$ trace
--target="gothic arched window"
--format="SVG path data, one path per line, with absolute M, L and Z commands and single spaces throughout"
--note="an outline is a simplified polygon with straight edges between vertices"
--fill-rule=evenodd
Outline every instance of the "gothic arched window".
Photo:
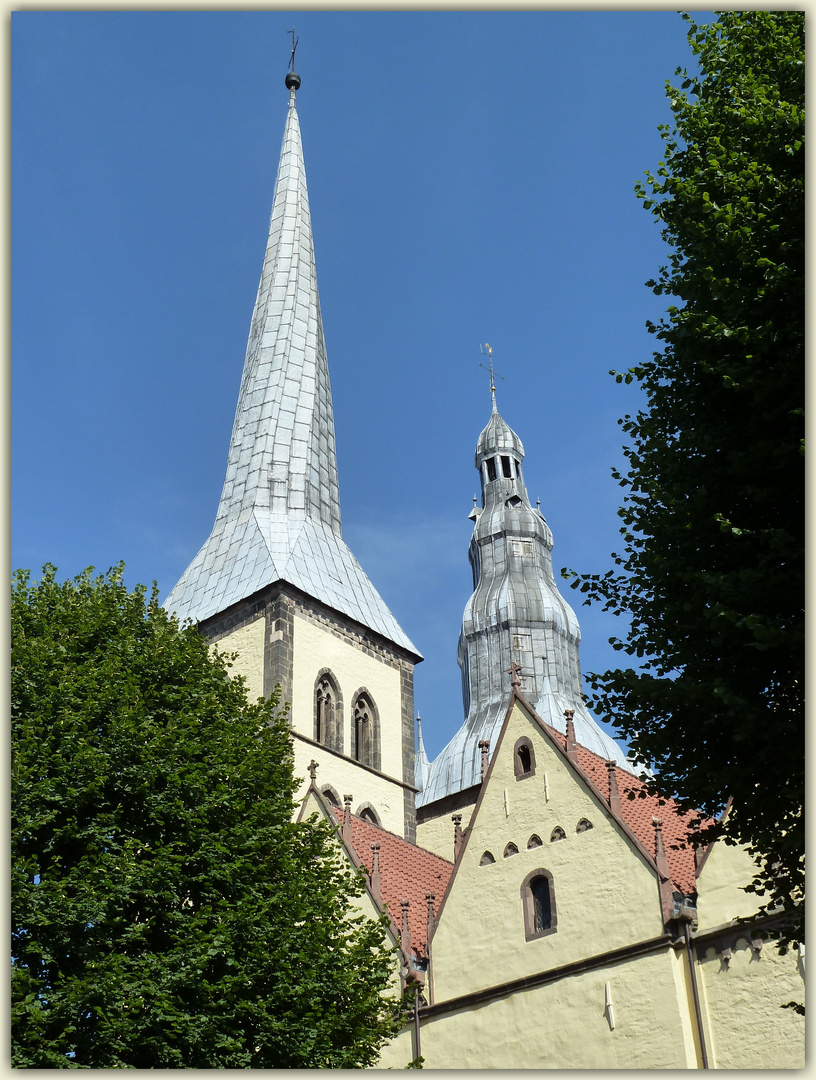
M 376 769 L 380 769 L 380 737 L 378 712 L 370 694 L 364 689 L 355 694 L 352 707 L 351 756 L 360 763 Z
M 544 869 L 538 869 L 531 872 L 522 883 L 521 892 L 526 940 L 530 940 L 548 935 L 556 932 L 556 914 L 554 888 L 552 874 Z
M 381 824 L 379 816 L 374 808 L 370 803 L 367 802 L 357 809 L 357 816 L 370 823 L 379 827 Z
M 325 669 L 319 673 L 315 684 L 314 707 L 314 735 L 315 741 L 341 753 L 343 748 L 342 701 L 338 685 L 331 672 Z

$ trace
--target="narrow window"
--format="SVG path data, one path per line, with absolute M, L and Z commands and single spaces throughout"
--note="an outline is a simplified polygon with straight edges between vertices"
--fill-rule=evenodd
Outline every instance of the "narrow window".
M 534 928 L 537 933 L 550 929 L 551 923 L 550 882 L 546 877 L 541 876 L 533 879 L 530 885 L 533 898 L 534 914 Z
M 510 842 L 506 847 L 504 851 L 503 856 L 505 859 L 518 853 L 518 848 L 514 843 Z
M 555 896 L 552 875 L 548 870 L 538 869 L 528 874 L 521 886 L 521 894 L 526 941 L 555 933 L 557 928 Z
M 489 850 L 487 850 L 482 854 L 479 865 L 481 866 L 490 865 L 495 863 L 495 858 Z
M 516 744 L 514 750 L 514 770 L 516 779 L 519 780 L 527 778 L 535 774 L 535 759 L 534 752 L 531 740 L 526 736 L 519 739 Z
M 376 769 L 380 769 L 380 740 L 378 712 L 371 696 L 367 691 L 361 690 L 355 696 L 352 711 L 352 757 L 360 763 Z
M 531 849 L 543 846 L 541 838 L 536 834 L 532 834 L 527 843 L 527 848 Z
M 341 804 L 337 793 L 332 787 L 325 787 L 322 792 L 323 797 L 330 803 L 335 806 L 340 807 Z
M 502 470 L 504 478 L 512 478 L 511 460 L 509 456 L 502 455 L 501 458 Z
M 343 747 L 342 734 L 342 705 L 338 685 L 329 671 L 323 671 L 319 675 L 315 685 L 314 714 L 314 740 L 336 751 L 342 752 Z
M 560 827 L 556 827 L 551 833 L 550 842 L 556 842 L 562 840 L 566 838 L 566 834 L 564 830 Z
M 488 458 L 486 461 L 487 473 L 488 481 L 493 481 L 497 479 L 496 462 L 495 458 Z
M 576 833 L 582 833 L 587 831 L 593 828 L 592 822 L 585 818 L 581 818 L 576 828 Z

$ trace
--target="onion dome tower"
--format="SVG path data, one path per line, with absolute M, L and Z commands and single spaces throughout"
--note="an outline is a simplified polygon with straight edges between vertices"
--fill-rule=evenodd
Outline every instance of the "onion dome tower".
M 583 702 L 579 656 L 580 630 L 574 611 L 559 593 L 552 570 L 553 535 L 542 514 L 530 504 L 522 472 L 524 449 L 520 438 L 501 417 L 496 406 L 495 389 L 492 385 L 492 414 L 476 445 L 475 463 L 481 482 L 481 506 L 471 510 L 474 528 L 468 552 L 473 574 L 474 591 L 465 608 L 458 647 L 465 717 L 465 724 L 431 764 L 416 806 L 422 806 L 481 782 L 480 742 L 488 739 L 493 748 L 510 699 L 510 664 L 520 665 L 521 691 L 548 725 L 565 732 L 564 710 L 573 708 L 576 741 L 631 771 L 622 749 L 591 717 Z

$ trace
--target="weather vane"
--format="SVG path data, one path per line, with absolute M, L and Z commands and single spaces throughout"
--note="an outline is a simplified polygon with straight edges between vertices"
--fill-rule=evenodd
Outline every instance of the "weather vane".
M 295 52 L 300 38 L 295 39 L 295 28 L 285 31 L 292 34 L 292 46 L 290 62 L 290 72 L 294 73 Z
M 480 363 L 479 366 L 486 370 L 489 370 L 490 376 L 490 386 L 491 394 L 495 404 L 495 374 L 493 366 L 493 349 L 487 342 L 485 345 L 480 347 L 480 352 L 484 355 L 488 355 L 489 359 L 489 368 Z M 505 376 L 498 376 L 504 381 Z

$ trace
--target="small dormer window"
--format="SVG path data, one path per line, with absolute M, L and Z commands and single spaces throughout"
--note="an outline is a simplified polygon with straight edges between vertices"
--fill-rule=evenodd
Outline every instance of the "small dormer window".
M 511 460 L 509 456 L 501 455 L 502 473 L 504 478 L 512 479 L 512 475 Z
M 487 478 L 489 482 L 497 479 L 496 458 L 489 458 L 486 460 Z

